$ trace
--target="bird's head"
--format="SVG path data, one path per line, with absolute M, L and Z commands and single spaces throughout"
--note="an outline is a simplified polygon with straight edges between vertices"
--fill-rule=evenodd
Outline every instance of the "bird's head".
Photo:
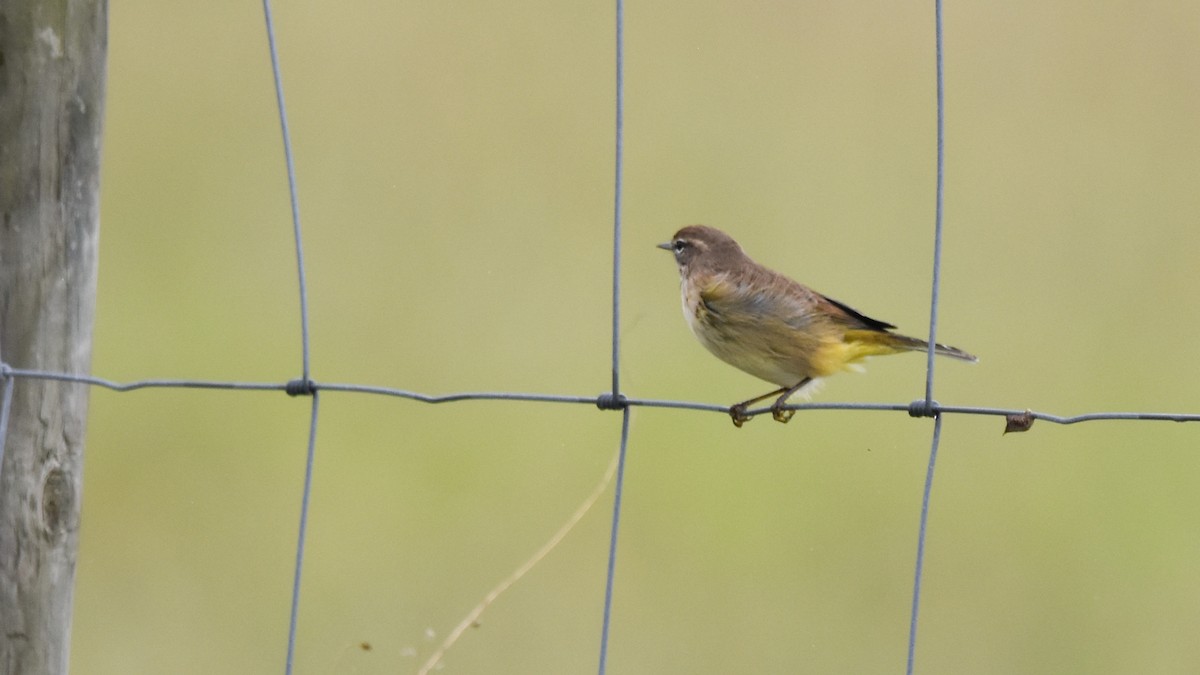
M 677 231 L 669 241 L 656 246 L 673 253 L 681 274 L 686 275 L 689 270 L 702 267 L 716 269 L 742 259 L 745 255 L 737 242 L 725 233 L 715 228 L 702 225 L 689 225 Z

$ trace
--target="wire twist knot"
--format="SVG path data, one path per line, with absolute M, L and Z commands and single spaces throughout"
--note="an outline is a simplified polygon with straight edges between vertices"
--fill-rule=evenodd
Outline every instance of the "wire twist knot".
M 596 402 L 597 407 L 602 410 L 622 410 L 628 407 L 628 401 L 624 394 L 609 392 L 605 392 L 598 396 Z
M 937 401 L 930 399 L 918 399 L 909 404 L 908 409 L 908 414 L 912 417 L 916 418 L 921 417 L 927 417 L 931 418 L 936 417 L 940 414 L 940 405 Z
M 290 396 L 309 396 L 313 394 L 317 391 L 317 385 L 312 379 L 296 379 L 288 382 L 285 386 L 285 392 Z

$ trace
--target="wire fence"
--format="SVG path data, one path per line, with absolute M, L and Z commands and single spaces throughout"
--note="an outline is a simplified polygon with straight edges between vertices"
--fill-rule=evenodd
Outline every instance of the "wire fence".
M 302 363 L 300 378 L 285 382 L 253 382 L 177 379 L 146 379 L 122 383 L 90 375 L 42 371 L 0 363 L 0 458 L 1 467 L 13 390 L 19 380 L 46 380 L 81 384 L 124 393 L 144 389 L 206 389 L 284 392 L 290 396 L 309 396 L 312 401 L 297 538 L 286 654 L 285 672 L 290 675 L 294 668 L 302 582 L 321 394 L 326 392 L 396 397 L 429 404 L 469 401 L 530 402 L 590 405 L 606 411 L 621 411 L 621 427 L 600 632 L 599 674 L 604 675 L 607 669 L 626 453 L 630 435 L 630 409 L 636 407 L 678 409 L 728 414 L 729 406 L 683 400 L 650 399 L 624 395 L 620 387 L 621 269 L 624 130 L 624 0 L 616 0 L 615 127 L 615 165 L 613 210 L 611 390 L 593 396 L 501 391 L 460 392 L 436 396 L 399 388 L 314 380 L 310 366 L 308 296 L 298 190 L 270 0 L 262 0 L 287 171 L 298 280 Z M 934 418 L 917 535 L 906 672 L 914 673 L 927 525 L 943 417 L 948 414 L 1003 417 L 1006 431 L 1027 431 L 1035 421 L 1064 425 L 1109 420 L 1200 422 L 1200 414 L 1159 412 L 1092 412 L 1067 416 L 1025 409 L 943 405 L 934 400 L 934 351 L 927 351 L 925 397 L 909 403 L 843 402 L 810 402 L 783 406 L 788 410 L 828 410 L 892 412 Z M 936 44 L 937 115 L 937 174 L 929 332 L 929 344 L 936 343 L 941 272 L 944 190 L 944 68 L 941 0 L 934 0 L 934 37 Z M 748 411 L 751 417 L 771 411 L 769 405 Z

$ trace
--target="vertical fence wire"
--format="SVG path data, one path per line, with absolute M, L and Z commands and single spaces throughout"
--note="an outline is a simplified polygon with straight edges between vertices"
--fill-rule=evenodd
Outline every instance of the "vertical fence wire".
M 319 410 L 319 392 L 314 391 L 311 396 L 310 428 L 307 446 L 298 537 L 296 547 L 287 639 L 287 645 L 285 665 L 285 673 L 289 675 L 293 672 L 297 633 L 300 595 L 308 519 L 315 461 L 316 436 Z
M 301 322 L 302 376 L 297 386 L 289 385 L 287 392 L 292 395 L 307 394 L 312 396 L 310 423 L 305 464 L 289 614 L 285 668 L 286 675 L 291 675 L 294 666 L 303 562 L 305 554 L 307 526 L 311 497 L 319 405 L 319 398 L 311 381 L 307 295 L 306 274 L 296 175 L 279 59 L 270 0 L 263 0 L 263 9 L 286 167 L 297 265 Z
M 608 649 L 610 633 L 617 546 L 623 488 L 623 480 L 626 460 L 631 409 L 627 407 L 622 410 L 622 426 L 614 493 L 614 499 L 606 579 L 598 671 L 599 675 L 606 675 Z
M 936 171 L 935 224 L 930 318 L 929 325 L 929 344 L 927 352 L 925 395 L 925 403 L 927 407 L 932 406 L 935 363 L 935 350 L 938 322 L 943 231 L 944 191 L 944 87 L 942 21 L 942 0 L 935 0 L 934 6 L 935 22 L 936 101 Z
M 616 0 L 615 57 L 615 156 L 614 183 L 613 246 L 612 311 L 612 394 L 615 398 L 620 395 L 619 369 L 620 347 L 620 306 L 622 226 L 623 163 L 624 97 L 624 11 L 623 0 Z
M 283 89 L 281 70 L 275 36 L 273 17 L 270 0 L 263 0 L 263 8 L 280 125 L 283 143 L 290 202 L 298 277 L 301 323 L 302 361 L 302 378 L 306 383 L 310 378 L 310 359 L 306 272 L 300 216 L 297 183 L 292 147 L 290 139 L 290 131 Z
M 934 426 L 922 497 L 918 531 L 918 537 L 907 649 L 906 675 L 913 675 L 914 670 L 919 610 L 922 591 L 922 577 L 925 553 L 927 526 L 932 488 L 940 440 L 942 424 L 942 416 L 938 415 L 934 417 Z
M 943 226 L 944 182 L 944 90 L 942 5 L 941 0 L 934 0 L 936 83 L 936 192 L 934 245 L 929 337 L 924 407 L 925 414 L 933 413 L 934 421 L 929 458 L 923 490 L 919 520 L 906 664 L 906 675 L 913 675 L 914 671 L 917 635 L 930 501 L 941 435 L 942 415 L 935 409 L 933 397 L 934 375 L 934 359 L 938 317 L 940 274 Z
M 7 435 L 15 380 L 12 376 L 8 366 L 0 361 L 0 386 L 2 390 L 0 394 L 0 479 L 3 470 Z
M 615 128 L 614 133 L 615 159 L 614 184 L 612 309 L 612 392 L 608 407 L 619 408 L 622 413 L 622 424 L 615 484 L 603 607 L 598 668 L 599 675 L 605 675 L 611 622 L 617 548 L 631 410 L 623 401 L 619 383 L 621 258 L 622 238 L 623 146 L 624 114 L 624 0 L 615 0 Z

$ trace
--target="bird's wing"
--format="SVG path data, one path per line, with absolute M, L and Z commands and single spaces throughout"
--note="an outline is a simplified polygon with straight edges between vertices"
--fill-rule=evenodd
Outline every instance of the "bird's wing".
M 835 322 L 843 324 L 850 328 L 861 328 L 869 330 L 884 331 L 896 328 L 896 326 L 867 316 L 843 303 L 823 295 L 814 293 L 818 297 L 817 304 L 828 313 Z
M 760 324 L 775 319 L 784 319 L 791 314 L 800 312 L 803 308 L 792 308 L 768 287 L 755 283 L 748 283 L 748 279 L 738 278 L 728 274 L 715 274 L 703 279 L 698 285 L 699 297 L 706 311 L 719 321 L 742 324 Z
M 763 275 L 739 277 L 723 274 L 710 276 L 699 286 L 700 298 L 707 310 L 727 320 L 752 321 L 756 323 L 782 322 L 796 329 L 803 329 L 814 324 L 826 321 L 844 328 L 885 332 L 896 327 L 891 324 L 869 317 L 838 301 L 823 295 L 781 274 L 769 272 Z

